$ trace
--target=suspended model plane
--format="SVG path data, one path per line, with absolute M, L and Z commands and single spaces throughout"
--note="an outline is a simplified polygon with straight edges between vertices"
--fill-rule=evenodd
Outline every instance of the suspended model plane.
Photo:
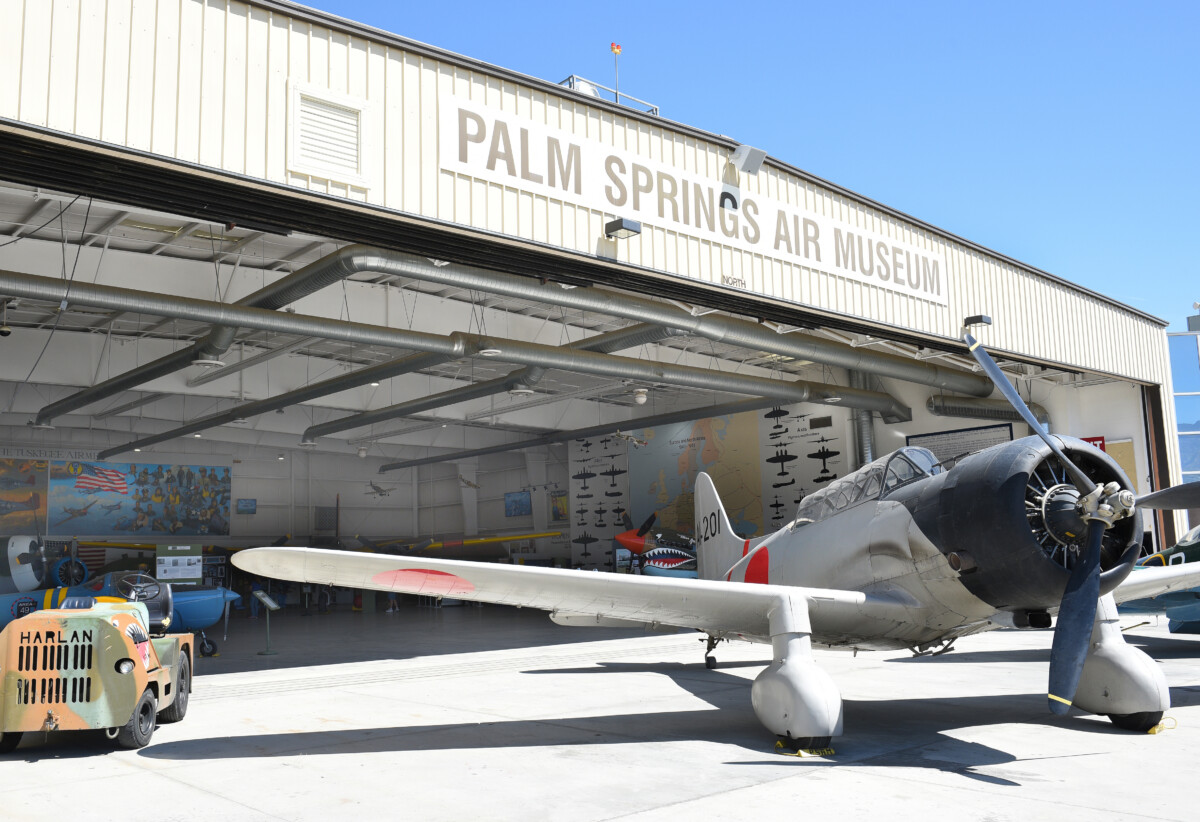
M 368 483 L 370 490 L 366 491 L 365 494 L 380 497 L 389 496 L 393 489 L 381 486 L 370 480 Z
M 751 702 L 761 724 L 795 748 L 823 747 L 843 730 L 841 693 L 813 658 L 812 643 L 846 649 L 942 649 L 961 637 L 1001 627 L 1046 628 L 1058 614 L 1050 658 L 1048 701 L 1052 713 L 1065 714 L 1071 707 L 1108 716 L 1117 726 L 1136 731 L 1151 730 L 1171 701 L 1160 667 L 1139 649 L 1125 643 L 1117 623 L 1116 601 L 1200 585 L 1200 563 L 1143 570 L 1129 577 L 1141 545 L 1141 508 L 1173 509 L 1200 507 L 1200 483 L 1179 485 L 1137 499 L 1120 467 L 1107 454 L 1078 439 L 1047 435 L 990 357 L 964 329 L 963 338 L 972 354 L 1037 435 L 995 446 L 963 458 L 946 471 L 926 449 L 907 447 L 866 465 L 805 498 L 794 520 L 769 536 L 746 540 L 735 534 L 708 474 L 697 477 L 693 526 L 700 578 L 693 580 L 332 552 L 306 548 L 257 548 L 238 553 L 233 562 L 251 573 L 289 580 L 451 597 L 546 609 L 560 625 L 674 626 L 698 629 L 708 635 L 706 662 L 721 639 L 739 638 L 771 644 L 773 660 L 751 686 Z

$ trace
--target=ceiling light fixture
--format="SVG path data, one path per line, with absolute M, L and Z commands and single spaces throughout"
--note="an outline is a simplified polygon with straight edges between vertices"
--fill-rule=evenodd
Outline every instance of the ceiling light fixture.
M 205 368 L 224 368 L 226 364 L 214 355 L 208 354 L 199 354 L 192 360 L 192 364 Z
M 502 350 L 498 348 L 489 347 L 479 350 L 478 355 L 486 357 L 494 357 L 502 354 Z
M 638 388 L 633 390 L 633 399 L 636 405 L 643 405 L 647 402 L 648 394 L 648 389 L 642 388 Z

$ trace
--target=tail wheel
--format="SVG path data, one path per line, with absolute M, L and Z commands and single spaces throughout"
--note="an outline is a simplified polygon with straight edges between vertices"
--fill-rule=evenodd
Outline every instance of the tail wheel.
M 1125 730 L 1141 733 L 1147 733 L 1161 721 L 1164 712 L 1144 712 L 1121 715 L 1116 714 L 1108 715 L 1114 725 Z

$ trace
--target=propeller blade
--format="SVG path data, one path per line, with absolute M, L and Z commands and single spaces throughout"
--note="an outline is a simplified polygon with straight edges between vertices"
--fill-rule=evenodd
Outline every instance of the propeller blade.
M 628 512 L 622 514 L 622 525 L 626 531 L 633 529 L 632 521 L 628 513 Z
M 1200 482 L 1188 482 L 1139 497 L 1135 502 L 1139 506 L 1153 509 L 1180 510 L 1200 508 Z
M 1105 530 L 1104 522 L 1092 519 L 1088 524 L 1087 540 L 1082 554 L 1072 571 L 1060 605 L 1051 651 L 1048 697 L 1051 712 L 1060 716 L 1068 712 L 1077 689 L 1093 630 L 1099 596 L 1101 546 Z
M 1037 435 L 1042 439 L 1065 466 L 1080 494 L 1085 496 L 1096 489 L 1097 484 L 1091 480 L 1070 460 L 1066 456 L 1041 425 L 999 367 L 982 346 L 969 332 L 964 331 L 962 337 L 970 352 L 996 387 Z
M 640 527 L 637 532 L 637 536 L 640 537 L 644 536 L 652 527 L 657 517 L 657 513 L 652 513 L 649 517 Z

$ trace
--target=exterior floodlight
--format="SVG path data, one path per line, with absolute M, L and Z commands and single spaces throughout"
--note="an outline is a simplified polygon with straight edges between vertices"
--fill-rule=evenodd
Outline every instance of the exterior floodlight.
M 766 157 L 766 151 L 747 145 L 739 145 L 731 155 L 729 162 L 739 170 L 752 176 L 758 173 Z
M 992 323 L 990 316 L 980 314 L 982 315 L 975 315 L 965 318 L 963 322 L 963 328 L 969 328 L 978 325 L 986 325 L 990 326 Z
M 641 226 L 639 222 L 624 218 L 617 218 L 605 224 L 605 237 L 609 239 L 625 239 L 641 234 Z

